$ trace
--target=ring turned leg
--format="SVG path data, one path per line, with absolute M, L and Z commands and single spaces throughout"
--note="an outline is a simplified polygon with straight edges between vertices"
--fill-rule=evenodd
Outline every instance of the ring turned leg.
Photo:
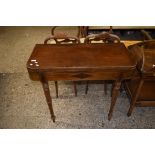
M 40 77 L 40 78 L 43 88 L 47 103 L 50 111 L 51 117 L 53 121 L 54 123 L 55 121 L 55 117 L 52 104 L 52 99 L 50 95 L 50 92 L 48 82 L 42 74 Z
M 110 121 L 112 117 L 114 107 L 116 103 L 117 97 L 118 97 L 121 84 L 121 81 L 115 81 L 115 83 L 112 91 L 112 95 L 111 104 L 108 116 L 108 120 Z

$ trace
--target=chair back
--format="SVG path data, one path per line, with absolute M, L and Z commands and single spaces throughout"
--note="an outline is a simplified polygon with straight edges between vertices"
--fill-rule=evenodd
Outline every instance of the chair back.
M 111 34 L 107 32 L 103 32 L 99 34 L 95 34 L 89 35 L 85 38 L 84 43 L 94 43 L 92 42 L 97 43 L 101 43 L 99 42 L 106 43 L 120 43 L 120 39 L 117 35 Z
M 48 37 L 44 40 L 44 44 L 76 44 L 80 43 L 80 42 L 79 38 L 71 36 L 60 35 L 57 35 Z
M 54 37 L 56 35 L 65 34 L 67 36 L 71 36 L 78 37 L 79 39 L 80 35 L 80 29 L 81 31 L 80 26 L 54 26 L 51 31 L 51 33 Z

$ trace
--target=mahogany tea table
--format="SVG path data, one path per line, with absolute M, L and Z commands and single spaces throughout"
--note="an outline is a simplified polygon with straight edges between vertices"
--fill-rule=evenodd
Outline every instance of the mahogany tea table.
M 111 104 L 108 116 L 108 120 L 110 120 L 112 116 L 113 111 L 119 92 L 122 81 L 127 79 L 131 79 L 134 73 L 135 69 L 135 63 L 132 59 L 128 51 L 123 43 L 114 44 L 114 43 L 105 44 L 101 43 L 96 44 L 69 44 L 65 45 L 65 44 L 60 45 L 48 44 L 47 45 L 43 44 L 36 44 L 29 59 L 27 63 L 27 67 L 30 79 L 36 81 L 40 81 L 42 84 L 44 92 L 51 115 L 53 122 L 55 122 L 55 117 L 52 104 L 52 100 L 49 88 L 48 81 L 53 80 L 51 81 L 66 80 L 76 81 L 83 80 L 114 80 L 114 87 L 113 85 Z

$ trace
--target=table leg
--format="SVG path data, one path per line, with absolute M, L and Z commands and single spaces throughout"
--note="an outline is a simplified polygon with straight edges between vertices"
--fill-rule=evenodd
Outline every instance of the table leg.
M 89 81 L 86 81 L 86 85 L 85 94 L 87 94 L 88 93 L 88 89 Z
M 56 81 L 54 81 L 55 83 L 56 94 L 56 98 L 58 98 L 58 82 Z
M 112 91 L 112 95 L 111 104 L 108 116 L 108 120 L 110 121 L 112 117 L 113 110 L 116 103 L 117 98 L 119 94 L 121 83 L 120 79 L 119 81 L 118 79 L 116 82 L 115 80 L 114 86 Z
M 75 96 L 77 96 L 77 90 L 76 83 L 77 82 L 73 81 L 74 89 Z
M 55 121 L 55 117 L 52 104 L 52 99 L 50 95 L 49 85 L 47 80 L 46 79 L 42 74 L 40 77 L 40 80 L 42 84 L 44 92 L 48 106 L 50 111 L 51 117 L 53 121 L 54 123 Z

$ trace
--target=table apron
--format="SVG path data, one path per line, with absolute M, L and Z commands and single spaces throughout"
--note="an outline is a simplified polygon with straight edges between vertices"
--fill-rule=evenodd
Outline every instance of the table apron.
M 81 81 L 84 80 L 115 80 L 119 78 L 120 78 L 120 74 L 121 75 L 121 79 L 130 79 L 133 75 L 133 71 L 131 70 L 127 70 L 129 71 L 100 71 L 88 72 L 90 71 L 81 72 L 77 71 L 79 72 L 74 71 L 76 72 L 33 72 L 29 71 L 29 75 L 31 79 L 35 81 L 39 81 L 39 75 L 42 74 L 45 76 L 48 81 L 52 81 L 67 80 Z

